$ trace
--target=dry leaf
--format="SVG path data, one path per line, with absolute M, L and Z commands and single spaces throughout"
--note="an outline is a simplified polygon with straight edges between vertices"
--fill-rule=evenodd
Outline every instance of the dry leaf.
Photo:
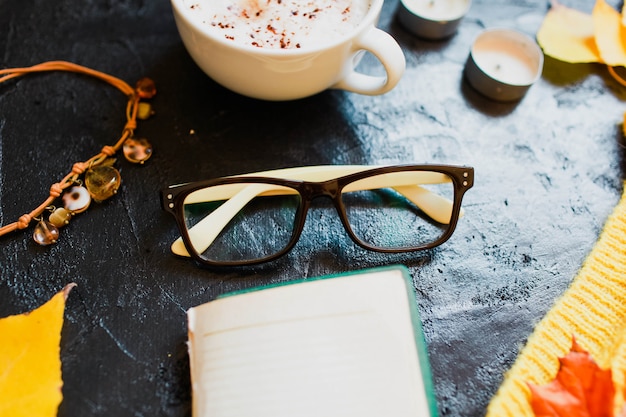
M 30 312 L 0 319 L 0 417 L 49 417 L 56 416 L 58 407 L 62 400 L 62 387 L 60 353 L 60 343 L 65 301 L 74 284 L 69 284 L 42 306 Z
M 614 417 L 614 402 L 615 390 L 612 379 L 612 373 L 611 369 L 604 370 L 600 368 L 587 352 L 581 348 L 574 340 L 570 352 L 564 357 L 559 359 L 560 363 L 560 368 L 556 377 L 552 382 L 542 386 L 528 384 L 531 391 L 531 405 L 536 417 Z
M 610 6 L 605 0 L 596 0 L 591 16 L 575 9 L 569 8 L 561 4 L 556 0 L 551 0 L 552 7 L 547 13 L 537 34 L 537 40 L 545 54 L 562 61 L 572 63 L 578 63 L 599 62 L 608 65 L 610 75 L 622 85 L 626 86 L 626 81 L 612 68 L 626 66 L 626 4 L 623 5 L 621 14 Z
M 626 65 L 626 44 L 624 41 L 624 31 L 622 23 L 622 16 L 618 11 L 614 9 L 604 0 L 597 0 L 593 10 L 592 15 L 594 26 L 596 44 L 601 58 L 600 62 L 603 62 L 611 66 L 622 66 Z
M 571 63 L 599 62 L 612 66 L 626 66 L 626 16 L 614 9 L 604 0 L 597 0 L 591 15 L 567 7 L 555 1 L 545 17 L 537 34 L 537 40 L 546 54 L 560 60 Z
M 546 15 L 537 34 L 537 40 L 546 54 L 560 60 L 571 63 L 599 62 L 601 59 L 595 41 L 594 22 L 592 16 L 560 4 L 556 2 Z

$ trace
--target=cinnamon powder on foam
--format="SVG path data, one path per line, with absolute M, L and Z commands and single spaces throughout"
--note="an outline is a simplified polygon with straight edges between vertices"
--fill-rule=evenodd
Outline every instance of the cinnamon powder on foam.
M 203 23 L 209 27 L 216 34 L 229 40 L 259 48 L 280 49 L 298 49 L 316 45 L 330 41 L 351 31 L 357 27 L 369 10 L 370 0 L 233 0 L 191 0 L 185 4 L 193 13 L 197 13 Z

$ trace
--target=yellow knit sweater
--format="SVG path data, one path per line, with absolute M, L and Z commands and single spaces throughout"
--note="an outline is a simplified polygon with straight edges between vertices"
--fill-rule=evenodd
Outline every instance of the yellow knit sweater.
M 624 402 L 624 389 L 626 385 L 626 190 L 619 203 L 607 221 L 599 239 L 571 285 L 537 326 L 513 366 L 505 376 L 503 383 L 489 405 L 487 412 L 487 417 L 534 417 L 530 402 L 530 395 L 527 382 L 542 385 L 554 380 L 559 368 L 558 358 L 564 356 L 570 350 L 573 334 L 579 346 L 588 351 L 601 368 L 612 368 L 614 384 L 616 388 L 615 409 L 619 410 Z

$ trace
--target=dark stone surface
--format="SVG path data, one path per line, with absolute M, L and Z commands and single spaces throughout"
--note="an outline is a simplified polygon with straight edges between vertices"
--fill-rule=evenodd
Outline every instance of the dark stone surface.
M 186 347 L 185 311 L 226 291 L 262 284 L 402 262 L 412 273 L 423 320 L 441 415 L 480 416 L 534 326 L 569 284 L 592 247 L 622 190 L 624 145 L 620 131 L 626 93 L 599 64 L 569 65 L 547 58 L 543 76 L 521 102 L 505 104 L 489 101 L 472 90 L 461 76 L 473 38 L 483 27 L 512 27 L 534 36 L 548 7 L 547 1 L 476 0 L 456 36 L 444 42 L 427 42 L 414 38 L 395 21 L 396 0 L 386 2 L 380 25 L 398 39 L 407 57 L 407 71 L 397 88 L 385 95 L 371 98 L 333 90 L 290 103 L 267 103 L 238 96 L 215 84 L 194 65 L 179 40 L 167 0 L 0 0 L 0 67 L 28 66 L 47 60 L 67 60 L 108 72 L 132 83 L 144 75 L 155 79 L 159 93 L 153 102 L 157 115 L 139 126 L 138 133 L 154 142 L 155 155 L 143 168 L 120 161 L 123 183 L 118 195 L 74 219 L 55 246 L 43 248 L 31 242 L 32 229 L 0 238 L 0 316 L 24 312 L 41 304 L 70 281 L 78 283 L 67 303 L 62 343 L 64 397 L 59 416 L 190 416 L 190 388 Z M 451 163 L 475 166 L 477 183 L 465 196 L 466 213 L 451 241 L 433 251 L 410 255 L 378 255 L 363 251 L 348 240 L 333 212 L 311 212 L 301 239 L 292 253 L 273 263 L 252 268 L 208 270 L 169 254 L 169 244 L 177 234 L 173 219 L 160 210 L 157 191 L 167 184 L 294 165 L 413 162 Z M 114 89 L 84 77 L 59 73 L 34 76 L 0 86 L 0 224 L 10 223 L 43 201 L 51 184 L 63 177 L 75 161 L 84 160 L 116 140 L 122 127 L 125 99 Z M 592 1 L 564 1 L 566 5 L 589 11 Z

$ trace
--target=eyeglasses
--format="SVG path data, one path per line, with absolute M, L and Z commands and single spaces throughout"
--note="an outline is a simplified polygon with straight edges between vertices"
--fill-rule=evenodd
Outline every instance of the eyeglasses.
M 161 202 L 164 210 L 174 215 L 181 235 L 171 246 L 173 254 L 193 258 L 204 264 L 214 266 L 249 265 L 273 260 L 285 254 L 296 244 L 303 229 L 307 212 L 313 199 L 324 196 L 331 199 L 350 238 L 360 246 L 373 251 L 391 253 L 416 251 L 436 247 L 450 238 L 462 213 L 461 203 L 464 193 L 473 186 L 474 168 L 444 165 L 363 166 L 359 165 L 332 165 L 282 169 L 169 186 L 161 192 Z

